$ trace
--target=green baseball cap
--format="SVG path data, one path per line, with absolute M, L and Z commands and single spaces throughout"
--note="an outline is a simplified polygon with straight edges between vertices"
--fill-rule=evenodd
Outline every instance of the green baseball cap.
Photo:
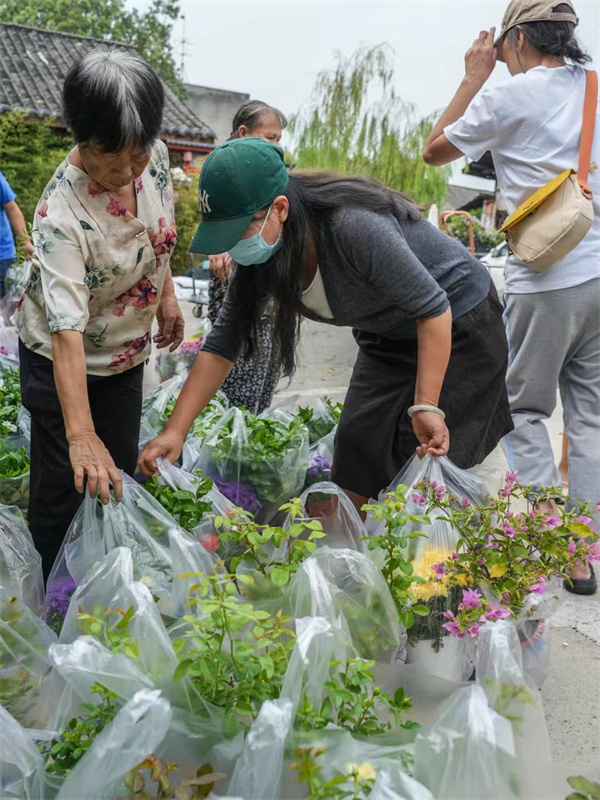
M 210 255 L 226 252 L 240 240 L 256 212 L 268 205 L 286 188 L 289 179 L 282 148 L 260 138 L 247 137 L 229 141 L 218 147 L 209 155 L 202 167 L 199 184 L 199 202 L 202 218 L 190 247 L 190 252 Z

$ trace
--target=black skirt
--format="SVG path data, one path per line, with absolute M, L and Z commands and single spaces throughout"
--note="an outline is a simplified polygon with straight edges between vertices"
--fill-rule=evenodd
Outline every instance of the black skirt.
M 374 498 L 389 485 L 413 454 L 419 443 L 413 431 L 407 411 L 414 403 L 417 363 L 417 340 L 391 340 L 375 334 L 354 330 L 359 348 L 335 442 L 332 480 L 341 487 L 368 498 Z M 451 355 L 438 406 L 445 412 L 450 436 L 449 458 L 459 467 L 466 469 L 481 463 L 503 437 L 513 429 L 505 382 L 508 359 L 508 348 L 502 316 L 503 310 L 492 283 L 488 296 L 472 310 L 453 321 Z

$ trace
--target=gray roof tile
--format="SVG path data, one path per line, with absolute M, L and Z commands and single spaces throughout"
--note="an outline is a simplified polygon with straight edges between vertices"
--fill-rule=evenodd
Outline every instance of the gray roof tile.
M 33 115 L 41 117 L 50 116 L 61 118 L 61 96 L 64 79 L 70 66 L 100 42 L 94 39 L 13 24 L 0 23 L 0 112 L 15 109 L 22 109 Z M 163 123 L 163 134 L 169 134 L 172 138 L 199 139 L 210 143 L 216 137 L 211 128 L 203 122 L 165 85 L 166 99 Z M 135 49 L 126 45 L 118 45 L 135 53 Z

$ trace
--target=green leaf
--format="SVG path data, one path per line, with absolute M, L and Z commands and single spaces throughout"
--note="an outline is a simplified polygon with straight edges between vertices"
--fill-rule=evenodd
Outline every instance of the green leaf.
M 413 574 L 414 570 L 412 564 L 409 562 L 402 561 L 399 565 L 399 566 L 401 570 L 404 574 L 409 576 Z
M 401 686 L 395 691 L 394 696 L 394 702 L 397 706 L 401 706 L 404 701 L 405 697 L 404 688 Z
M 592 532 L 589 526 L 579 521 L 574 521 L 570 523 L 568 527 L 571 532 L 582 538 L 586 538 L 592 534 Z
M 572 793 L 565 799 L 568 800 L 590 800 L 590 797 L 588 795 L 584 795 L 578 792 L 574 792 L 576 793 Z
M 289 568 L 286 566 L 275 566 L 269 574 L 272 582 L 274 586 L 278 588 L 282 588 L 288 583 L 289 579 Z
M 193 659 L 183 659 L 178 665 L 174 673 L 173 680 L 175 683 L 179 681 L 185 677 L 190 669 L 194 664 Z
M 429 615 L 429 608 L 424 605 L 413 605 L 410 610 L 415 614 L 419 616 L 425 616 Z
M 595 798 L 600 796 L 600 784 L 592 782 L 582 776 L 574 776 L 567 779 L 570 786 L 577 791 L 589 796 L 595 799 Z

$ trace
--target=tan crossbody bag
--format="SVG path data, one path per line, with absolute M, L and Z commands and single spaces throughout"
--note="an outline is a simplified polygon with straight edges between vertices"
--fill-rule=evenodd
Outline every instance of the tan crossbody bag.
M 594 71 L 586 70 L 586 85 L 579 159 L 577 173 L 572 169 L 567 170 L 544 185 L 515 210 L 499 231 L 505 233 L 511 250 L 520 261 L 536 272 L 543 272 L 561 260 L 579 244 L 591 227 L 594 217 L 591 192 L 588 184 L 598 91 L 598 74 Z

